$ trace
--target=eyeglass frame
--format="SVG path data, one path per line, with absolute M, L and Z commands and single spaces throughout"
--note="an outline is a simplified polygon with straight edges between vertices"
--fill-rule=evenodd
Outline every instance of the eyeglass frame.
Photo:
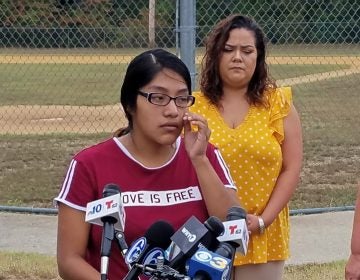
M 156 93 L 146 92 L 139 90 L 138 91 L 139 95 L 140 95 L 146 98 L 148 102 L 154 105 L 161 106 L 166 106 L 173 100 L 176 106 L 180 108 L 186 108 L 191 107 L 195 102 L 195 97 L 191 95 L 182 95 L 174 97 L 172 97 L 166 94 L 160 93 Z M 161 104 L 153 103 L 151 100 L 151 98 L 154 94 L 164 96 L 167 98 L 169 98 L 169 101 L 165 104 Z M 190 105 L 188 105 L 185 107 L 184 106 L 180 106 L 177 104 L 177 100 L 179 100 L 179 98 L 184 98 L 182 97 L 190 98 Z

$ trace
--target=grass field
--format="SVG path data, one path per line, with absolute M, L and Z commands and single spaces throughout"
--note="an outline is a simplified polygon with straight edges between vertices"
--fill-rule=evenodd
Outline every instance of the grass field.
M 360 94 L 359 73 L 336 76 L 336 74 L 314 82 L 302 81 L 293 85 L 294 102 L 301 117 L 304 136 L 304 163 L 300 184 L 290 204 L 291 209 L 353 205 L 357 182 L 360 178 L 360 131 L 358 121 L 360 114 Z M 22 118 L 24 123 L 33 123 L 31 119 L 32 105 L 49 105 L 50 110 L 52 105 L 95 106 L 118 103 L 119 97 L 119 90 L 122 77 L 126 64 L 64 64 L 60 63 L 46 64 L 24 64 L 0 63 L 0 109 L 8 105 L 9 109 L 0 115 L 0 126 L 7 126 L 17 117 Z M 39 207 L 52 207 L 52 198 L 56 195 L 71 157 L 78 151 L 87 146 L 109 137 L 111 133 L 105 127 L 110 121 L 99 116 L 98 121 L 99 127 L 94 129 L 99 133 L 53 133 L 46 135 L 29 134 L 17 135 L 10 133 L 0 135 L 0 204 Z M 340 61 L 337 65 L 330 56 L 350 56 L 359 55 L 359 46 L 350 45 L 337 47 L 329 46 L 324 53 L 325 46 L 282 46 L 270 49 L 272 54 L 281 56 L 322 55 L 327 58 L 316 64 L 270 64 L 270 72 L 278 80 L 310 75 L 325 74 L 346 69 L 359 69 L 358 60 L 350 65 Z M 0 50 L 0 56 L 43 54 L 63 55 L 65 51 L 57 50 Z M 29 105 L 28 110 L 15 116 L 11 108 L 19 108 L 18 105 Z M 68 54 L 91 54 L 90 50 L 69 50 Z M 72 121 L 81 126 L 82 115 L 75 116 Z M 137 53 L 133 50 L 123 50 L 122 53 L 132 55 Z M 107 50 L 105 54 L 120 54 L 114 50 Z M 94 54 L 104 54 L 98 50 L 94 50 Z M 47 127 L 45 121 L 39 124 Z M 125 124 L 119 122 L 119 127 Z
M 0 105 L 65 105 L 94 106 L 114 104 L 118 102 L 121 82 L 127 64 L 25 64 L 21 65 L 15 64 L 0 64 L 0 82 L 2 89 L 0 100 Z M 276 79 L 286 79 L 310 74 L 319 73 L 343 69 L 348 69 L 350 65 L 323 65 L 319 64 L 311 65 L 293 65 L 270 65 L 270 69 L 272 76 Z
M 58 280 L 62 279 L 58 275 L 55 257 L 31 253 L 18 253 L 0 252 L 0 280 Z M 305 280 L 303 279 L 312 280 L 337 280 L 344 279 L 344 274 L 345 260 L 332 263 L 324 264 L 311 264 L 296 266 L 287 266 L 285 269 L 284 280 Z
M 285 56 L 335 56 L 339 55 L 344 56 L 359 56 L 359 44 L 318 44 L 270 44 L 268 47 L 268 51 L 270 55 Z M 40 54 L 53 54 L 57 55 L 70 54 L 70 55 L 77 54 L 88 54 L 92 55 L 96 54 L 105 55 L 111 54 L 122 55 L 135 55 L 147 49 L 121 48 L 123 49 L 115 48 L 80 48 L 58 49 L 48 49 L 44 48 L 40 49 L 24 48 L 0 48 L 0 55 L 15 55 L 19 54 L 23 55 Z M 197 55 L 201 55 L 205 52 L 203 48 L 197 48 L 196 53 Z M 169 50 L 176 54 L 176 50 L 170 48 Z

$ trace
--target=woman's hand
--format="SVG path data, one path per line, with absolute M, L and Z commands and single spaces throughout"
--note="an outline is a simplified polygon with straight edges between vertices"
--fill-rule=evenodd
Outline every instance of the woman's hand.
M 183 116 L 184 124 L 184 138 L 186 150 L 190 158 L 191 159 L 195 159 L 206 155 L 206 151 L 211 132 L 208 126 L 207 122 L 205 118 L 199 115 L 188 112 Z
M 360 278 L 360 255 L 352 254 L 351 254 L 345 268 L 345 279 L 347 280 L 351 280 L 351 279 L 355 280 L 359 280 Z
M 257 216 L 253 214 L 247 214 L 246 217 L 247 229 L 248 227 L 249 234 L 256 234 L 260 233 L 259 228 L 260 230 L 259 223 L 258 216 Z

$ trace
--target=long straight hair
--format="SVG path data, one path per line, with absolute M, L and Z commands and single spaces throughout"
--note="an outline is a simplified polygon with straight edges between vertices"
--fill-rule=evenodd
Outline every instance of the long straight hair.
M 163 49 L 152 49 L 144 52 L 135 57 L 128 66 L 121 89 L 120 101 L 128 121 L 128 126 L 115 132 L 115 137 L 129 133 L 133 127 L 133 122 L 131 112 L 136 111 L 136 102 L 139 90 L 153 80 L 155 76 L 165 68 L 173 71 L 181 76 L 184 79 L 190 95 L 191 93 L 191 77 L 188 69 L 181 59 L 180 59 L 175 55 Z

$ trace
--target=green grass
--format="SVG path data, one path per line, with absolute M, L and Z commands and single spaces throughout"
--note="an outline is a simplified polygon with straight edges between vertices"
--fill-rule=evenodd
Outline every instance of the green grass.
M 0 89 L 1 87 L 0 102 L 1 105 L 92 105 L 105 105 L 117 103 L 119 99 L 119 94 L 122 80 L 127 64 L 0 64 Z M 282 79 L 295 77 L 310 74 L 319 73 L 348 68 L 348 65 L 293 65 L 270 65 L 270 72 L 275 79 Z
M 360 56 L 360 48 L 359 44 L 315 44 L 317 45 L 311 44 L 287 44 L 283 45 L 279 44 L 275 45 L 270 44 L 268 48 L 269 55 L 274 56 Z
M 301 182 L 290 203 L 291 209 L 353 205 L 356 191 L 356 184 L 360 177 L 360 142 L 360 131 L 358 123 L 360 118 L 360 74 L 355 74 L 344 77 L 334 78 L 323 81 L 293 85 L 294 101 L 301 117 L 304 137 L 304 164 L 301 176 Z M 11 205 L 41 207 L 52 207 L 52 199 L 57 194 L 70 159 L 76 152 L 111 135 L 109 134 L 55 134 L 51 135 L 22 135 L 16 136 L 0 135 L 0 205 Z M 101 105 L 118 103 L 119 91 L 126 64 L 0 64 L 0 105 L 17 105 L 21 104 L 38 105 L 65 104 L 78 105 Z M 271 46 L 271 55 L 358 55 L 359 45 L 303 46 Z M 270 72 L 275 79 L 283 79 L 347 68 L 347 65 L 290 65 L 270 65 Z M 128 49 L 124 50 L 37 50 L 1 49 L 0 54 L 129 54 L 136 54 L 139 50 Z
M 304 137 L 304 164 L 300 184 L 290 204 L 292 208 L 315 207 L 323 207 L 353 205 L 355 200 L 356 184 L 360 179 L 360 170 L 359 166 L 360 158 L 360 131 L 359 127 L 360 111 L 360 86 L 359 82 L 360 74 L 345 77 L 294 86 L 294 101 L 301 117 Z
M 26 64 L 21 65 L 17 64 L 0 64 L 0 82 L 2 90 L 0 97 L 0 104 L 5 105 L 95 105 L 113 104 L 119 101 L 120 84 L 123 78 L 123 74 L 127 64 Z
M 360 48 L 359 44 L 298 44 L 268 44 L 268 55 L 271 56 L 360 56 Z M 196 52 L 199 56 L 204 53 L 204 48 L 197 48 Z
M 359 95 L 360 89 L 360 74 L 329 80 L 293 86 L 295 104 L 301 116 L 304 136 L 304 163 L 299 186 L 290 204 L 291 209 L 353 205 L 355 200 L 356 184 L 360 177 L 360 170 L 359 166 L 360 158 L 360 131 L 358 123 L 360 116 L 360 99 Z M 61 135 L 46 135 L 0 136 L 0 145 L 2 152 L 0 156 L 0 205 L 21 205 L 39 207 L 51 207 L 53 197 L 57 194 L 68 164 L 73 154 L 83 148 L 111 135 L 109 134 L 89 134 L 85 135 L 75 134 Z
M 50 256 L 33 253 L 22 253 L 4 252 L 0 252 L 0 280 L 58 280 L 62 279 L 58 275 L 56 261 L 55 256 Z
M 0 48 L 0 55 L 33 55 L 31 54 L 42 55 L 44 54 L 49 55 L 95 55 L 93 54 L 100 55 L 136 55 L 148 49 L 134 48 Z M 174 49 L 167 49 L 170 51 L 174 52 Z
M 49 256 L 32 253 L 22 253 L 0 252 L 0 280 L 57 280 L 62 279 L 58 276 L 57 269 L 56 260 L 54 256 Z M 345 261 L 339 261 L 337 262 L 322 264 L 311 264 L 295 266 L 285 266 L 284 280 L 330 280 L 344 279 L 344 273 Z
M 346 262 L 344 261 L 339 261 L 330 263 L 322 264 L 310 264 L 294 266 L 287 266 L 285 269 L 285 273 L 283 279 L 286 280 L 305 280 L 303 279 L 310 280 L 340 280 L 344 279 L 344 270 Z
M 338 56 L 360 56 L 360 48 L 359 44 L 286 44 L 269 44 L 268 49 L 269 55 L 276 56 Z M 107 54 L 130 55 L 135 55 L 147 49 L 124 48 L 122 49 L 116 48 L 104 48 L 106 49 L 98 48 L 84 48 L 62 49 L 50 49 L 10 48 L 0 48 L 0 54 L 10 55 L 13 54 L 57 54 L 61 55 L 68 54 Z M 196 50 L 196 55 L 201 55 L 205 52 L 203 47 L 198 47 Z M 168 50 L 174 53 L 177 51 L 173 48 L 169 48 Z
M 292 78 L 302 76 L 314 74 L 327 72 L 345 69 L 351 68 L 349 65 L 344 65 L 336 64 L 338 65 L 317 64 L 305 65 L 285 64 L 287 65 L 279 64 L 273 64 L 269 66 L 269 71 L 271 75 L 275 80 Z
M 53 207 L 52 201 L 58 192 L 67 168 L 72 156 L 86 146 L 102 140 L 111 135 L 102 134 L 88 135 L 72 134 L 74 135 L 51 135 L 41 136 L 37 135 L 15 136 L 0 136 L 0 145 L 2 152 L 0 155 L 0 205 L 12 205 L 17 206 L 22 205 L 36 207 Z

